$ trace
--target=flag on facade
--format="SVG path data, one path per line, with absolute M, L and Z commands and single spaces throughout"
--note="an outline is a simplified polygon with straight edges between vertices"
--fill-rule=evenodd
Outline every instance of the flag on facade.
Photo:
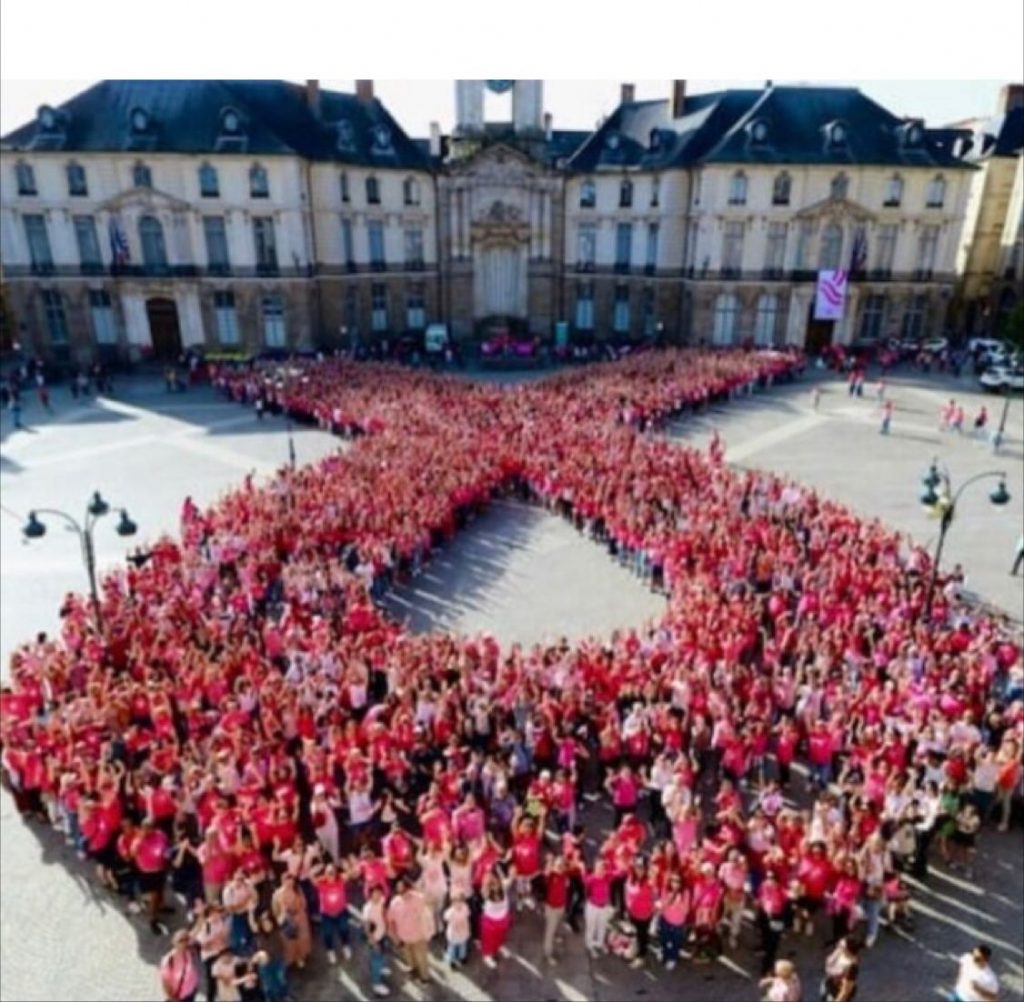
M 130 250 L 127 237 L 117 218 L 111 215 L 109 222 L 109 235 L 112 261 L 115 266 L 122 266 L 130 263 Z
M 867 261 L 867 244 L 865 227 L 861 226 L 856 232 L 851 252 L 851 258 L 849 272 L 856 273 L 863 271 L 866 267 Z
M 849 272 L 842 270 L 823 270 L 819 272 L 816 293 L 814 319 L 819 320 L 838 320 L 843 317 L 845 305 Z

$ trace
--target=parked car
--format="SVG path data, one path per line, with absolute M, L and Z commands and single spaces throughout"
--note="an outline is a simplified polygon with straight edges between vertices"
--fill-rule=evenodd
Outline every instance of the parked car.
M 979 378 L 979 383 L 985 389 L 992 392 L 1024 391 L 1024 367 L 1018 366 L 1013 368 L 1003 365 L 990 367 Z
M 998 350 L 1003 350 L 1005 345 L 998 339 L 994 338 L 974 337 L 969 340 L 967 346 L 968 351 L 973 355 L 984 352 L 989 353 Z
M 948 339 L 944 337 L 935 337 L 926 340 L 920 345 L 921 351 L 933 354 L 940 354 L 948 349 Z

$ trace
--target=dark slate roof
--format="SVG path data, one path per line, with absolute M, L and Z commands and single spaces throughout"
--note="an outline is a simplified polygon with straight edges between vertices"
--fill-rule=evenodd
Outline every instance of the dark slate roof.
M 854 88 L 769 86 L 762 90 L 731 90 L 690 96 L 685 100 L 682 117 L 672 118 L 668 100 L 636 101 L 622 104 L 593 134 L 570 161 L 570 169 L 585 171 L 618 166 L 654 169 L 698 163 L 768 163 L 875 164 L 901 166 L 962 167 L 951 138 L 937 130 L 923 129 L 922 140 L 915 148 L 904 141 L 910 123 L 896 116 Z M 840 122 L 846 129 L 846 143 L 833 145 L 827 141 L 828 127 Z M 751 132 L 756 121 L 763 121 L 768 129 L 765 141 L 752 142 Z
M 966 128 L 971 141 L 969 150 L 966 154 L 968 160 L 975 163 L 991 157 L 1017 157 L 1024 149 L 1024 107 L 1014 107 L 1009 112 L 991 118 L 970 120 L 959 124 Z
M 425 168 L 428 160 L 378 100 L 364 101 L 350 94 L 321 90 L 319 117 L 309 109 L 304 86 L 282 81 L 109 81 L 94 85 L 57 108 L 57 128 L 48 132 L 35 120 L 0 138 L 3 148 L 17 150 L 50 149 L 84 152 L 139 150 L 193 154 L 237 152 L 249 155 L 297 155 L 312 159 L 386 167 Z M 239 137 L 225 137 L 221 122 L 225 109 L 234 108 L 243 121 Z M 150 125 L 143 134 L 134 133 L 130 120 L 135 108 L 148 114 Z

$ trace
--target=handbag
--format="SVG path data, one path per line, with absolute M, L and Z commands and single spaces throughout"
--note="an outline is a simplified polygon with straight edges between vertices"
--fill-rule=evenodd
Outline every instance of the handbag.
M 296 940 L 299 936 L 299 928 L 297 923 L 289 912 L 280 926 L 283 937 L 289 940 Z

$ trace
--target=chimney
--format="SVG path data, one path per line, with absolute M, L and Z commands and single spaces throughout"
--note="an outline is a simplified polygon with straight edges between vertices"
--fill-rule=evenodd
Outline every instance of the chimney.
M 998 113 L 1004 115 L 1017 108 L 1024 107 L 1024 84 L 1016 83 L 1018 84 L 1006 84 L 1001 88 L 999 98 Z
M 672 80 L 672 87 L 671 109 L 673 118 L 681 118 L 684 113 L 684 108 L 686 96 L 686 80 Z
M 771 89 L 773 86 L 773 80 L 769 79 L 768 78 L 765 82 L 765 89 Z
M 632 83 L 622 83 L 621 86 L 620 103 L 624 104 L 634 102 L 635 98 L 635 85 Z
M 357 98 L 366 102 L 371 102 L 374 98 L 374 84 L 373 80 L 355 80 L 356 90 L 356 94 Z
M 551 112 L 546 112 L 543 117 L 543 124 L 545 140 L 550 142 L 552 135 L 552 130 L 553 118 Z
M 430 123 L 429 151 L 432 158 L 439 158 L 441 155 L 441 135 L 439 123 L 435 121 Z
M 306 100 L 307 106 L 314 116 L 319 117 L 321 112 L 320 87 L 318 80 L 306 80 L 305 84 Z

